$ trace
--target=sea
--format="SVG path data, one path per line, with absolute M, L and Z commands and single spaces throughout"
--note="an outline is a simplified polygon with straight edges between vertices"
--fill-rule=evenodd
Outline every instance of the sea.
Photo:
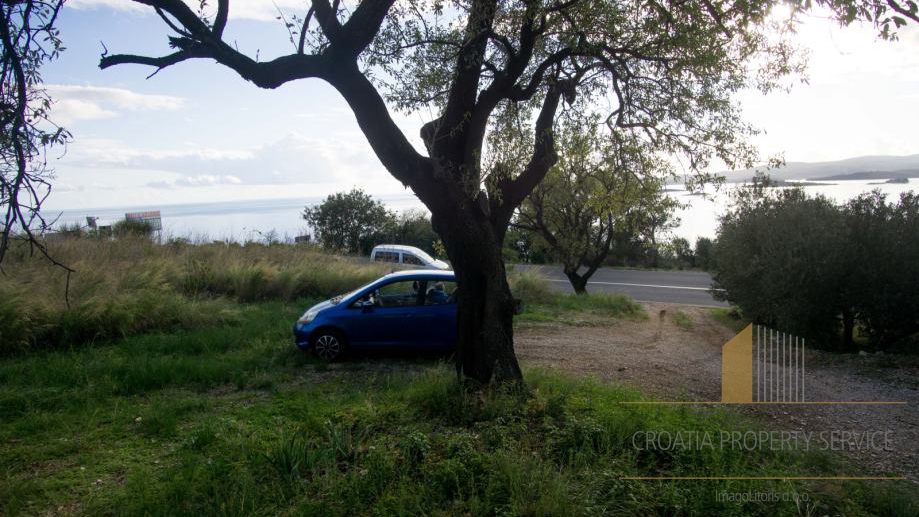
M 268 238 L 284 241 L 293 241 L 295 237 L 308 234 L 309 228 L 302 216 L 304 208 L 321 203 L 322 197 L 306 198 L 264 199 L 224 202 L 208 202 L 189 204 L 168 204 L 144 206 L 102 207 L 92 209 L 50 210 L 43 212 L 47 219 L 57 218 L 57 224 L 74 223 L 85 225 L 87 216 L 98 217 L 100 221 L 111 223 L 124 218 L 125 212 L 160 210 L 162 218 L 162 238 L 185 238 L 195 242 L 222 241 L 263 241 Z M 710 188 L 702 195 L 671 186 L 668 194 L 685 206 L 676 213 L 680 223 L 665 237 L 683 237 L 693 243 L 698 236 L 713 237 L 717 234 L 718 218 L 730 207 L 731 195 L 738 185 L 727 183 L 717 190 Z M 889 200 L 895 200 L 903 191 L 919 191 L 919 179 L 913 178 L 906 184 L 890 184 L 864 180 L 821 182 L 803 187 L 809 195 L 821 194 L 840 203 L 877 188 L 887 194 Z M 413 209 L 424 209 L 424 205 L 411 193 L 378 197 L 386 206 L 397 212 Z

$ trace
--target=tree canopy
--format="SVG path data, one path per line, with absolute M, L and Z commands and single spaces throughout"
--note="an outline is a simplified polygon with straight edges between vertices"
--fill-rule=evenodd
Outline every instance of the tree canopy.
M 315 240 L 332 249 L 353 253 L 367 252 L 367 248 L 387 234 L 395 224 L 395 216 L 382 203 L 360 189 L 354 189 L 350 192 L 330 194 L 321 204 L 304 209 L 303 217 L 311 227 L 315 235 Z
M 664 192 L 665 181 L 671 175 L 672 167 L 657 156 L 652 148 L 635 139 L 620 139 L 601 136 L 599 129 L 590 119 L 564 125 L 559 134 L 559 161 L 522 204 L 513 223 L 515 227 L 533 232 L 548 244 L 561 264 L 576 293 L 586 293 L 586 282 L 606 260 L 615 243 L 635 239 L 654 230 L 652 222 L 673 213 L 679 203 Z

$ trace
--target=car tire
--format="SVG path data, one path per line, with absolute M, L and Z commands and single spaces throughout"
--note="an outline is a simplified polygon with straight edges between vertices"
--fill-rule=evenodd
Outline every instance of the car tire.
M 314 356 L 323 361 L 331 362 L 340 359 L 344 354 L 346 350 L 346 340 L 340 332 L 329 329 L 327 330 L 321 330 L 313 336 L 311 346 Z

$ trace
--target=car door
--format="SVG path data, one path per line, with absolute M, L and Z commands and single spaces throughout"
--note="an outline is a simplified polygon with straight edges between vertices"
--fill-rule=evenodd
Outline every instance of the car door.
M 355 334 L 360 336 L 360 342 L 367 346 L 401 346 L 414 345 L 420 334 L 415 324 L 416 311 L 422 294 L 421 284 L 418 280 L 410 278 L 397 280 L 378 286 L 372 293 L 373 306 L 356 308 L 360 312 L 354 315 L 352 325 L 355 329 Z
M 441 279 L 429 279 L 424 286 L 424 296 L 421 303 L 416 310 L 415 324 L 418 334 L 417 345 L 422 347 L 451 348 L 455 346 L 456 336 L 456 312 L 457 308 L 455 295 L 456 285 L 455 281 L 448 277 Z

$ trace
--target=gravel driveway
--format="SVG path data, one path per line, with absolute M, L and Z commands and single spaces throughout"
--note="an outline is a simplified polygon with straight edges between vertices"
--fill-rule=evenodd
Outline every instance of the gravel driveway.
M 721 394 L 721 346 L 736 333 L 714 319 L 706 308 L 645 303 L 650 320 L 637 322 L 625 321 L 590 327 L 532 324 L 520 326 L 515 333 L 517 356 L 525 363 L 551 367 L 632 385 L 663 400 L 719 401 Z M 890 430 L 891 451 L 855 451 L 847 453 L 874 475 L 904 476 L 919 484 L 919 370 L 913 357 L 909 366 L 891 356 L 842 356 L 809 349 L 806 358 L 806 383 L 808 400 L 835 401 L 906 401 L 908 405 L 765 405 L 731 406 L 736 410 L 756 419 L 769 429 L 814 432 L 842 430 L 856 432 Z M 693 321 L 690 330 L 673 324 L 673 316 L 679 310 Z

